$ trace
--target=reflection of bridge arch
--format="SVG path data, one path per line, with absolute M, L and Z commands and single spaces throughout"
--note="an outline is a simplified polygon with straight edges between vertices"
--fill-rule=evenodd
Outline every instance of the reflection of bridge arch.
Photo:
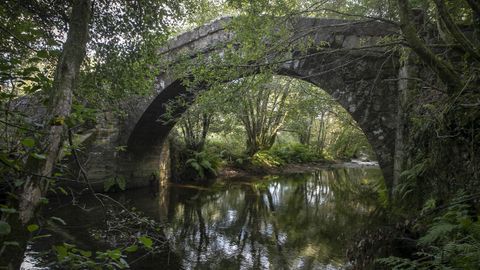
M 293 24 L 293 32 L 302 34 L 314 41 L 312 50 L 319 44 L 329 44 L 329 48 L 317 53 L 312 53 L 299 59 L 285 62 L 275 71 L 279 74 L 301 79 L 309 82 L 323 89 L 339 102 L 351 115 L 365 133 L 377 156 L 388 186 L 392 186 L 397 115 L 398 89 L 396 59 L 388 56 L 385 49 L 378 45 L 379 40 L 387 36 L 396 34 L 398 30 L 385 23 L 305 18 L 297 18 Z M 166 111 L 164 104 L 188 92 L 181 79 L 164 72 L 158 76 L 154 95 L 147 99 L 134 105 L 124 134 L 128 140 L 128 151 L 137 163 L 142 165 L 133 168 L 137 170 L 153 171 L 158 168 L 161 158 L 162 145 L 175 123 L 171 121 L 167 123 L 158 120 Z M 231 19 L 222 19 L 181 35 L 159 51 L 172 61 L 178 55 L 214 54 L 216 49 L 229 40 L 232 35 L 223 27 Z M 176 113 L 182 113 L 187 107 L 177 108 Z M 252 75 L 256 70 L 247 70 L 246 75 Z

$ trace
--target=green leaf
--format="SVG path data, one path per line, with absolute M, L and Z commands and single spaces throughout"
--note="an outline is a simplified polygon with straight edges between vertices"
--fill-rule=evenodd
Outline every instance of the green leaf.
M 110 190 L 115 184 L 115 180 L 114 178 L 111 178 L 107 179 L 104 183 L 104 191 L 106 192 Z
M 147 248 L 152 248 L 153 243 L 152 239 L 147 236 L 142 236 L 138 238 L 141 243 Z
M 27 76 L 35 72 L 39 72 L 40 71 L 37 67 L 33 66 L 31 67 L 29 67 L 23 70 L 22 73 L 23 75 Z
M 68 253 L 68 251 L 66 247 L 64 246 L 54 246 L 54 248 L 56 252 L 59 259 L 62 260 L 66 257 L 67 257 Z
M 58 187 L 58 188 L 64 195 L 68 195 L 67 191 L 63 188 L 62 187 Z
M 45 160 L 46 158 L 47 157 L 43 154 L 33 153 L 30 155 L 34 158 L 41 160 Z
M 57 222 L 63 224 L 61 225 L 66 225 L 67 223 L 62 219 L 58 217 L 52 216 L 54 217 L 49 218 Z
M 117 179 L 117 183 L 120 189 L 124 191 L 125 191 L 126 187 L 126 181 L 124 177 L 118 177 Z
M 19 243 L 15 241 L 5 241 L 4 240 L 3 245 L 8 246 L 19 246 Z
M 119 259 L 120 263 L 124 266 L 120 268 L 126 267 L 124 268 L 129 268 L 129 266 L 127 262 L 128 261 L 126 261 L 122 258 Z
M 4 221 L 0 221 L 0 235 L 6 235 L 10 233 L 11 232 L 11 228 L 9 224 L 8 223 Z
M 11 214 L 16 213 L 16 209 L 12 208 L 0 208 L 0 211 L 4 213 Z
M 38 230 L 39 228 L 40 227 L 36 224 L 31 224 L 27 226 L 27 230 L 30 232 L 33 232 Z
M 42 86 L 37 84 L 38 85 L 33 85 L 30 87 L 25 87 L 24 90 L 25 92 L 32 93 L 42 88 Z
M 51 234 L 45 234 L 43 235 L 38 235 L 33 237 L 32 240 L 36 240 L 46 238 L 48 238 L 52 236 Z
M 134 252 L 138 250 L 138 246 L 136 245 L 132 245 L 128 247 L 124 250 L 127 252 Z
M 199 173 L 203 172 L 203 168 L 201 166 L 197 161 L 194 161 L 190 163 L 190 167 L 191 166 Z
M 26 138 L 22 140 L 21 143 L 23 145 L 27 147 L 31 147 L 35 146 L 35 140 L 32 138 Z
M 48 51 L 42 50 L 41 51 L 37 51 L 37 57 L 42 58 L 48 58 L 49 54 L 48 56 Z
M 19 187 L 23 185 L 25 181 L 26 180 L 21 179 L 17 179 L 13 181 L 15 182 L 14 183 L 15 187 Z
M 0 100 L 5 99 L 9 99 L 17 97 L 15 96 L 17 95 L 6 93 L 0 92 Z
M 51 38 L 49 38 L 46 40 L 46 44 L 49 46 L 58 46 L 59 44 L 57 41 Z
M 92 252 L 91 251 L 79 250 L 80 254 L 85 257 L 87 257 L 87 258 L 92 256 Z
M 114 249 L 116 250 L 108 250 L 107 253 L 110 258 L 114 260 L 117 260 L 122 257 L 120 256 L 122 255 L 120 250 L 118 249 Z
M 9 159 L 5 154 L 1 153 L 0 154 L 0 160 L 5 163 L 11 166 L 13 166 L 14 162 L 14 160 Z
M 207 160 L 202 160 L 200 163 L 200 165 L 204 168 L 210 169 L 212 168 L 211 163 Z
M 66 243 L 64 243 L 64 246 L 69 249 L 73 248 L 77 245 Z

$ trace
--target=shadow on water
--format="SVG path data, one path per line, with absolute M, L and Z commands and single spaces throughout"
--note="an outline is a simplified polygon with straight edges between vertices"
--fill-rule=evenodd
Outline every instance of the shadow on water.
M 246 179 L 242 181 L 220 180 L 209 186 L 183 185 L 171 185 L 154 196 L 146 189 L 134 190 L 114 195 L 115 199 L 131 207 L 135 207 L 150 217 L 164 224 L 163 233 L 168 242 L 164 251 L 157 255 L 135 263 L 131 268 L 144 269 L 343 269 L 348 265 L 345 260 L 347 246 L 357 231 L 368 226 L 374 226 L 381 222 L 381 203 L 384 190 L 381 172 L 376 168 L 337 168 L 321 170 L 313 173 L 284 176 L 271 176 L 260 179 Z M 52 207 L 49 214 L 62 217 L 69 224 L 81 224 L 77 226 L 64 226 L 65 234 L 55 236 L 55 240 L 73 242 L 80 246 L 102 248 L 99 242 L 91 237 L 90 230 L 101 225 L 102 211 L 92 198 L 83 198 L 86 210 L 91 208 L 90 212 L 75 210 L 70 207 Z M 39 251 L 50 246 L 52 242 L 33 245 L 33 250 Z

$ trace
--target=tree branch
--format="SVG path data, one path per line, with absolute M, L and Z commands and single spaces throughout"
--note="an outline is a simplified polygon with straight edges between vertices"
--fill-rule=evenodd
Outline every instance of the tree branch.
M 442 60 L 435 55 L 418 36 L 415 28 L 411 20 L 410 11 L 408 4 L 408 0 L 397 0 L 399 6 L 400 20 L 401 24 L 400 25 L 404 36 L 412 49 L 420 58 L 424 62 L 435 72 L 443 83 L 448 87 L 447 91 L 450 95 L 461 89 L 461 82 L 460 78 L 450 63 Z
M 447 9 L 443 0 L 434 0 L 439 15 L 438 17 L 443 21 L 448 31 L 454 38 L 458 42 L 459 42 L 464 50 L 469 53 L 478 61 L 480 61 L 480 52 L 475 47 L 471 41 L 466 37 L 454 22 Z

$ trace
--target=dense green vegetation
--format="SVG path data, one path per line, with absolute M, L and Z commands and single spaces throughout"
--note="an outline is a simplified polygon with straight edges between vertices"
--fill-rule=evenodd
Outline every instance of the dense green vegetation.
M 374 154 L 364 134 L 344 109 L 322 90 L 303 81 L 266 74 L 245 78 L 203 93 L 181 118 L 177 125 L 177 130 L 170 136 L 179 153 L 179 170 L 191 170 L 191 159 L 200 155 L 210 163 L 219 165 L 246 168 L 251 165 L 258 168 L 278 167 L 290 163 L 304 163 L 357 158 L 375 159 Z M 198 173 L 205 177 L 202 167 L 196 166 Z M 188 176 L 179 171 L 179 178 L 186 180 Z M 220 165 L 218 159 L 223 160 Z
M 28 241 L 44 237 L 38 229 L 52 222 L 62 224 L 62 219 L 44 220 L 40 208 L 47 203 L 49 194 L 69 194 L 60 183 L 79 180 L 102 202 L 110 201 L 105 195 L 94 193 L 85 174 L 73 180 L 61 159 L 76 158 L 81 148 L 81 131 L 93 127 L 103 112 L 113 112 L 120 117 L 125 112 L 117 105 L 133 96 L 149 94 L 159 71 L 166 64 L 156 57 L 157 48 L 175 34 L 222 16 L 231 15 L 237 16 L 229 26 L 236 34 L 221 58 L 185 59 L 170 68 L 189 79 L 185 83 L 193 88 L 200 83 L 208 83 L 210 89 L 202 94 L 182 117 L 170 137 L 178 152 L 179 175 L 196 180 L 213 177 L 222 166 L 279 166 L 289 163 L 315 162 L 327 159 L 348 159 L 356 157 L 374 157 L 366 138 L 345 110 L 320 89 L 301 81 L 272 75 L 274 71 L 293 47 L 306 49 L 308 44 L 289 42 L 290 32 L 279 23 L 286 16 L 302 16 L 378 20 L 399 26 L 403 33 L 392 40 L 391 52 L 399 54 L 402 63 L 414 63 L 429 70 L 428 79 L 407 74 L 403 82 L 409 91 L 402 96 L 402 117 L 405 121 L 403 136 L 407 147 L 400 159 L 402 172 L 397 186 L 386 202 L 390 211 L 389 225 L 395 232 L 388 235 L 399 239 L 409 237 L 415 242 L 406 252 L 376 261 L 370 257 L 363 265 L 401 269 L 475 269 L 479 264 L 478 204 L 480 191 L 480 119 L 479 69 L 480 55 L 480 4 L 474 0 L 409 0 L 314 1 L 304 0 L 245 1 L 241 0 L 211 1 L 161 1 L 153 0 L 119 1 L 91 0 L 52 1 L 42 0 L 4 0 L 0 5 L 0 137 L 0 211 L 0 265 L 8 269 L 18 268 Z M 134 252 L 134 246 L 149 250 L 155 236 L 148 227 L 132 242 L 126 242 L 120 247 L 92 254 L 67 244 L 55 247 L 60 264 L 80 263 L 92 268 L 122 268 L 128 265 L 122 252 Z M 259 68 L 258 74 L 231 81 L 247 65 Z M 139 226 L 149 222 L 136 215 L 130 225 Z M 279 52 L 275 59 L 264 59 L 272 49 Z M 367 252 L 375 253 L 376 245 L 372 242 Z M 176 121 L 166 114 L 164 121 Z M 112 185 L 124 186 L 115 179 Z M 372 234 L 388 234 L 380 230 Z

